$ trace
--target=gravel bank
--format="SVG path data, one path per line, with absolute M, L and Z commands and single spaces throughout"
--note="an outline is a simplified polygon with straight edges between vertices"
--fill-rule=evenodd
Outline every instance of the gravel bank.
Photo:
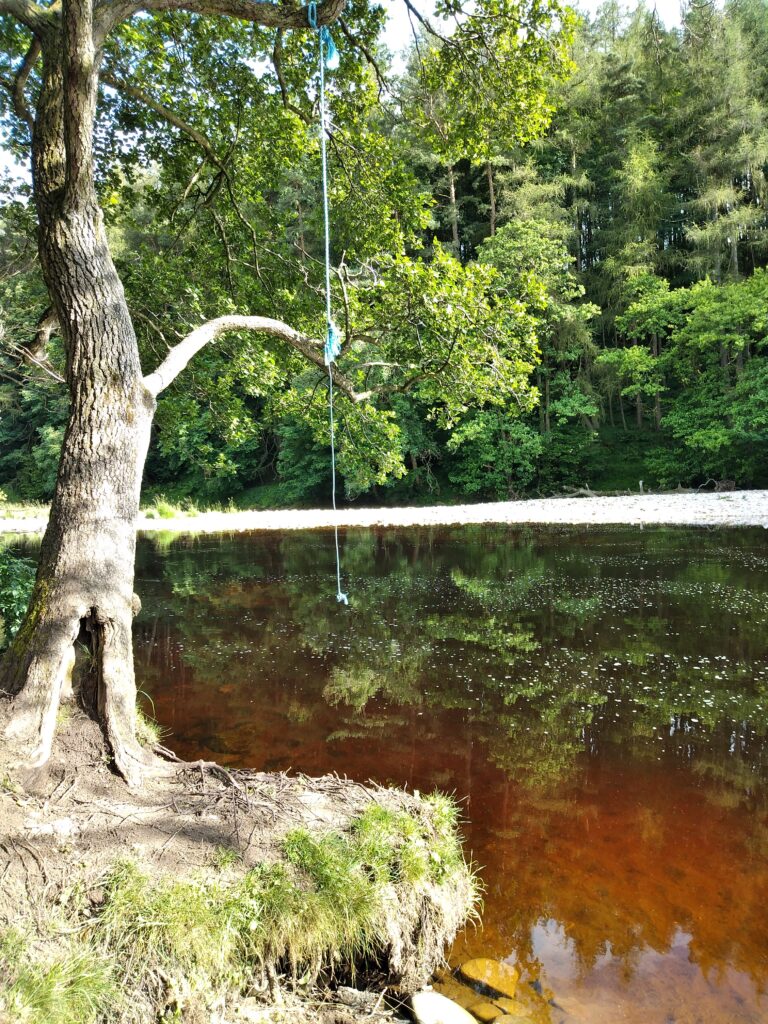
M 335 514 L 328 510 L 302 510 L 211 512 L 168 519 L 139 517 L 138 529 L 147 532 L 237 532 L 249 530 L 295 530 L 333 527 L 335 520 L 340 527 L 457 525 L 482 523 L 515 524 L 605 525 L 760 526 L 768 529 L 768 490 L 753 490 L 724 493 L 656 494 L 606 497 L 555 498 L 449 506 L 344 509 Z M 40 533 L 45 527 L 45 518 L 0 519 L 0 533 Z

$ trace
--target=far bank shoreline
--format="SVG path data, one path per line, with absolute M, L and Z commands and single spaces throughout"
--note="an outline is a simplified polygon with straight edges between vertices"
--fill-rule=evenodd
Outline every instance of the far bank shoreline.
M 479 524 L 604 526 L 613 525 L 721 527 L 768 527 L 768 489 L 720 493 L 640 494 L 635 495 L 551 498 L 473 504 L 339 509 L 337 513 L 326 509 L 255 511 L 215 511 L 164 518 L 144 512 L 140 514 L 137 526 L 138 532 L 209 533 L 327 529 L 335 527 L 351 528 L 475 525 Z M 38 534 L 46 528 L 47 516 L 0 518 L 0 534 Z

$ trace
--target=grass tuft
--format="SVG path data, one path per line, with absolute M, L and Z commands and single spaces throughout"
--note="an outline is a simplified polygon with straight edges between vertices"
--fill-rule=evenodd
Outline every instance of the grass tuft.
M 163 738 L 165 731 L 158 723 L 141 709 L 137 707 L 136 712 L 136 724 L 135 728 L 136 738 L 142 746 L 152 747 L 160 743 Z
M 182 986 L 197 988 L 217 985 L 229 976 L 237 937 L 231 925 L 231 908 L 227 892 L 218 880 L 208 879 L 186 881 L 152 880 L 130 861 L 123 861 L 114 866 L 104 883 L 105 900 L 98 922 L 99 938 L 114 954 L 121 967 L 124 983 L 137 982 L 152 991 L 157 978 L 174 979 Z
M 188 499 L 178 504 L 171 501 L 162 495 L 157 495 L 143 510 L 147 518 L 154 519 L 168 519 L 192 517 L 199 515 L 200 510 L 196 504 Z
M 0 976 L 4 979 L 0 994 L 0 1017 L 4 1011 L 10 1021 L 22 1021 L 26 1024 L 92 1024 L 117 1002 L 118 994 L 112 961 L 102 953 L 82 943 L 75 943 L 50 962 L 35 960 L 28 943 L 20 933 L 9 929 L 0 939 Z

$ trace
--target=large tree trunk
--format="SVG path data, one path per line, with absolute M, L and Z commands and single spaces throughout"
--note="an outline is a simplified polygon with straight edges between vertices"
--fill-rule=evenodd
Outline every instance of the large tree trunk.
M 228 330 L 267 332 L 289 344 L 326 374 L 322 342 L 308 337 L 281 322 L 264 317 L 222 316 L 198 327 L 171 350 L 158 368 L 143 379 L 136 340 L 122 286 L 110 255 L 94 182 L 93 135 L 102 40 L 132 9 L 130 4 L 97 3 L 99 21 L 94 25 L 94 0 L 66 0 L 35 10 L 17 5 L 37 35 L 31 58 L 33 65 L 42 52 L 42 76 L 33 128 L 33 188 L 38 217 L 38 247 L 42 269 L 64 345 L 71 412 L 64 439 L 49 523 L 43 540 L 35 586 L 27 614 L 0 666 L 0 687 L 14 698 L 6 739 L 21 762 L 38 767 L 50 756 L 60 698 L 71 683 L 81 705 L 100 721 L 117 768 L 131 785 L 138 785 L 149 769 L 154 773 L 169 770 L 143 751 L 135 739 L 136 695 L 131 634 L 136 523 L 141 482 L 157 395 L 178 375 L 201 348 Z M 235 17 L 251 14 L 258 24 L 304 26 L 305 14 L 258 2 L 248 9 L 236 5 Z M 370 400 L 371 392 L 356 393 L 352 382 L 332 364 L 333 381 L 354 403 Z M 339 16 L 343 2 L 328 0 L 322 6 L 322 24 Z M 211 1 L 215 13 L 233 14 L 226 2 Z M 74 656 L 78 643 L 87 648 L 87 659 Z
M 16 698 L 6 738 L 14 744 L 22 761 L 35 766 L 44 763 L 50 752 L 61 694 L 71 678 L 78 639 L 89 647 L 91 671 L 80 680 L 78 700 L 101 721 L 118 770 L 133 784 L 139 784 L 149 760 L 135 739 L 136 696 L 131 633 L 136 520 L 140 487 L 155 401 L 143 382 L 136 340 L 121 285 L 109 253 L 102 217 L 95 194 L 90 143 L 97 88 L 97 57 L 92 42 L 89 0 L 65 4 L 63 32 L 48 39 L 43 48 L 44 69 L 33 139 L 33 176 L 39 223 L 39 250 L 43 271 L 64 340 L 71 405 L 49 522 L 42 544 L 36 582 L 26 617 L 0 668 L 0 684 Z

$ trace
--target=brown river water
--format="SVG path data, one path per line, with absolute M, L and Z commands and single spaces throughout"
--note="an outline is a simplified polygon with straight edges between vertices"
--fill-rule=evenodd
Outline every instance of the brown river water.
M 182 757 L 208 757 L 231 766 L 344 774 L 352 778 L 454 793 L 463 805 L 467 851 L 479 868 L 486 890 L 481 924 L 459 937 L 449 957 L 454 966 L 475 955 L 504 959 L 522 969 L 522 986 L 540 994 L 536 1024 L 745 1024 L 768 1019 L 768 530 L 735 530 L 465 527 L 457 528 L 349 531 L 340 538 L 350 608 L 336 604 L 332 532 L 141 539 L 136 586 L 144 605 L 136 624 L 137 677 L 173 747 Z

